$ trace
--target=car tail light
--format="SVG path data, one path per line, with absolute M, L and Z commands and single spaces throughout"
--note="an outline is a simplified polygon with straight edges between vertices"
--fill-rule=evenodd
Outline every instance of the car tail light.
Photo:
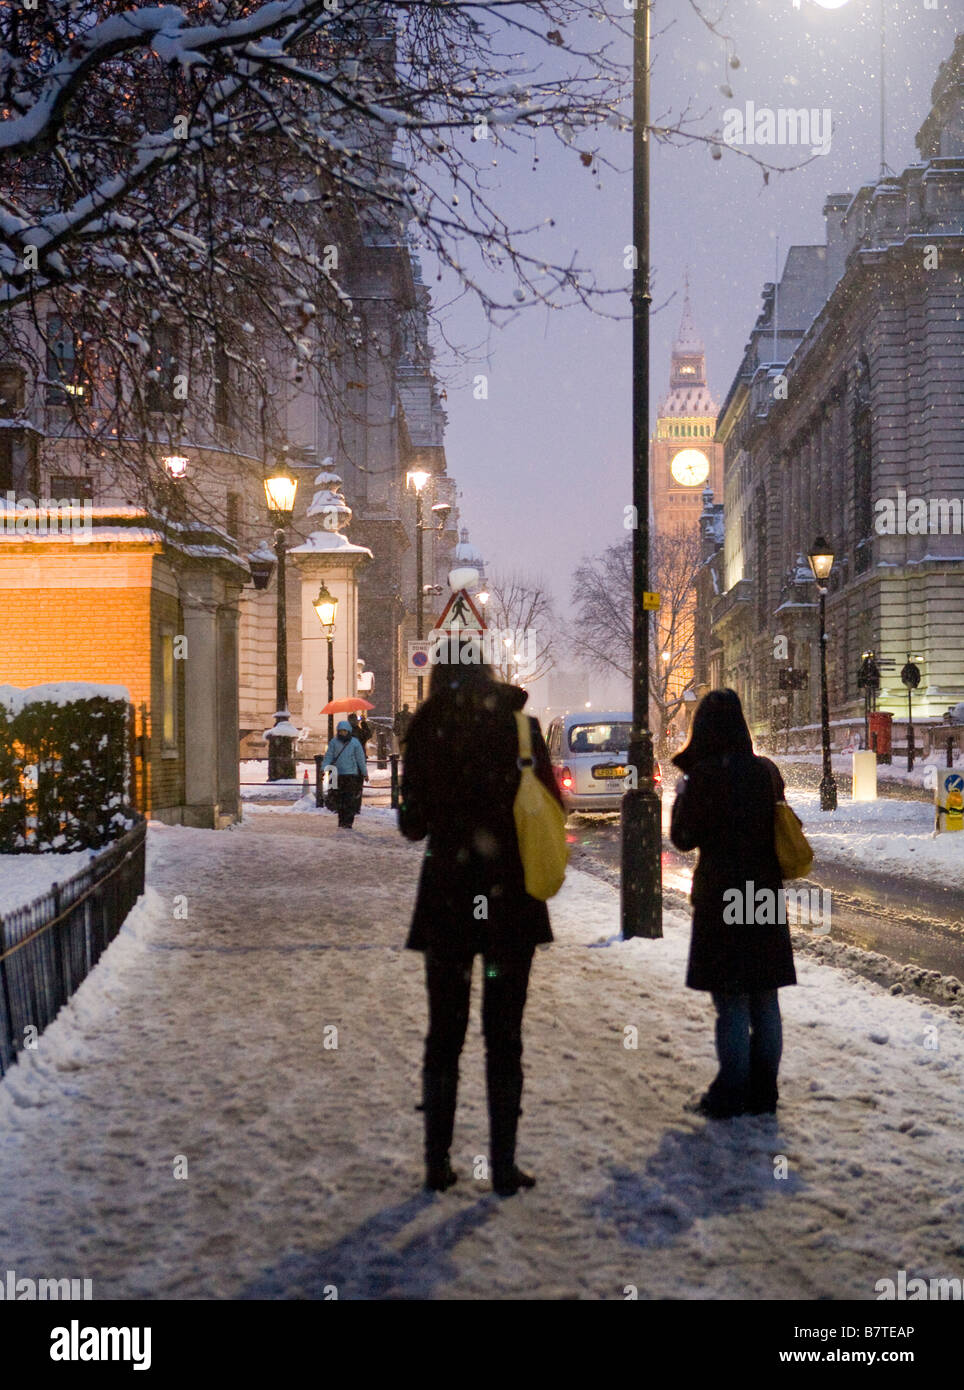
M 573 786 L 573 777 L 571 771 L 568 767 L 563 767 L 559 775 L 560 786 L 566 790 L 571 790 Z

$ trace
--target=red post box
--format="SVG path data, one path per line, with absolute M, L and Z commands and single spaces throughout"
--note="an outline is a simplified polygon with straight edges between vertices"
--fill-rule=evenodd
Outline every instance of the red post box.
M 877 711 L 869 714 L 869 728 L 871 747 L 876 749 L 879 762 L 892 763 L 892 731 L 893 713 Z

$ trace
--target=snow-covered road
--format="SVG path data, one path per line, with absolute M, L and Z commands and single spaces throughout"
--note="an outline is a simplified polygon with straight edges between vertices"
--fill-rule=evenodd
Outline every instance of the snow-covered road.
M 325 1297 L 432 1297 L 623 1298 L 631 1286 L 644 1298 L 874 1298 L 876 1280 L 914 1275 L 964 1277 L 964 1173 L 961 1136 L 964 1029 L 959 1015 L 800 958 L 800 987 L 783 992 L 786 1040 L 781 1116 L 707 1124 L 682 1109 L 714 1072 L 709 998 L 683 988 L 687 920 L 667 913 L 663 941 L 618 942 L 618 893 L 600 881 L 575 872 L 551 908 L 557 943 L 536 955 L 526 1023 L 526 1087 L 519 1159 L 540 1176 L 536 1190 L 503 1203 L 471 1172 L 487 1141 L 477 1005 L 466 1049 L 453 1159 L 463 1181 L 439 1199 L 421 1194 L 418 1074 L 425 1012 L 421 957 L 401 949 L 421 851 L 398 838 L 390 812 L 366 809 L 352 834 L 336 832 L 332 816 L 250 810 L 245 826 L 225 833 L 151 827 L 148 894 L 70 1006 L 0 1085 L 0 1268 L 35 1277 L 91 1277 L 96 1297 Z

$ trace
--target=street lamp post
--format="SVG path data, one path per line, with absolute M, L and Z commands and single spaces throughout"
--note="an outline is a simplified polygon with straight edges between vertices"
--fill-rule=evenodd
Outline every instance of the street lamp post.
M 328 701 L 329 705 L 334 699 L 334 672 L 333 641 L 338 601 L 328 590 L 326 586 L 322 583 L 313 606 L 320 623 L 326 629 L 327 653 L 327 681 Z M 334 716 L 329 712 L 327 733 L 329 743 L 334 739 Z
M 834 562 L 834 553 L 824 538 L 819 535 L 808 558 L 819 592 L 821 705 L 823 773 L 820 785 L 821 808 L 824 812 L 837 810 L 837 787 L 832 771 L 830 745 L 829 709 L 826 656 L 827 633 L 825 605 L 828 579 Z
M 907 661 L 901 671 L 901 680 L 907 689 L 908 713 L 907 771 L 913 771 L 915 756 L 914 731 L 912 713 L 912 692 L 919 686 L 921 678 L 921 672 L 916 662 L 922 659 L 919 655 L 915 657 L 908 653 Z
M 408 473 L 408 480 L 414 488 L 416 495 L 416 640 L 421 641 L 423 637 L 424 614 L 423 571 L 423 545 L 424 519 L 422 493 L 431 476 L 425 469 L 417 469 Z M 420 672 L 417 677 L 417 704 L 421 704 L 423 697 L 423 677 Z
M 287 684 L 286 591 L 286 528 L 293 514 L 297 482 L 284 461 L 263 481 L 268 509 L 275 526 L 275 549 L 277 561 L 276 678 L 276 699 L 275 728 L 287 724 L 289 719 Z M 295 775 L 292 736 L 268 731 L 269 748 L 268 767 L 268 781 L 293 779 Z
M 655 790 L 653 741 L 649 723 L 649 612 L 642 606 L 649 587 L 649 501 L 648 446 L 649 441 L 650 181 L 648 125 L 650 116 L 650 0 L 637 0 L 634 18 L 633 169 L 633 245 L 635 251 L 632 286 L 632 424 L 634 528 L 632 569 L 633 581 L 633 723 L 628 756 L 631 780 L 622 800 L 621 920 L 623 938 L 662 936 L 661 863 L 661 804 Z

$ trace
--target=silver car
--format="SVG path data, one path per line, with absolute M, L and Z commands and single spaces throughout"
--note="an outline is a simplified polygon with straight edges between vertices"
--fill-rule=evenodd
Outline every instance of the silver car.
M 626 783 L 627 761 L 633 714 L 624 711 L 612 712 L 585 711 L 556 718 L 549 725 L 546 738 L 550 758 L 566 811 L 587 812 L 610 812 L 619 810 Z M 657 762 L 654 769 L 656 790 L 660 790 L 661 772 Z

